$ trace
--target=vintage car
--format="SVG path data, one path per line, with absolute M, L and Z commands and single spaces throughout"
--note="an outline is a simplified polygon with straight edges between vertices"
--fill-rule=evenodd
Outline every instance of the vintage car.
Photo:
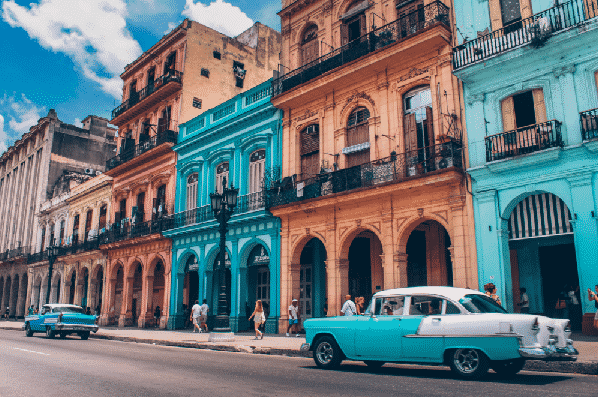
M 78 334 L 82 340 L 87 340 L 91 332 L 97 333 L 99 327 L 95 324 L 96 320 L 96 315 L 86 315 L 84 309 L 79 306 L 67 304 L 47 304 L 42 307 L 40 314 L 27 316 L 25 317 L 24 328 L 27 337 L 31 337 L 36 332 L 45 332 L 48 338 L 53 338 L 57 335 L 63 338 L 70 334 Z
M 491 368 L 500 375 L 512 376 L 521 370 L 527 359 L 575 361 L 578 353 L 569 338 L 571 331 L 569 321 L 536 315 L 508 313 L 492 299 L 479 291 L 449 287 L 412 287 L 382 291 L 375 294 L 364 315 L 331 317 L 305 320 L 304 325 L 306 333 L 306 343 L 300 349 L 313 351 L 313 357 L 318 368 L 336 368 L 343 359 L 364 361 L 368 366 L 379 367 L 388 362 L 447 365 L 459 376 L 465 378 L 480 378 Z

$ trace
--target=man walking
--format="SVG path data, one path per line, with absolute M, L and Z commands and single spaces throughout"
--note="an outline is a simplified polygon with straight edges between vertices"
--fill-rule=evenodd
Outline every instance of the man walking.
M 192 308 L 191 319 L 193 323 L 194 327 L 193 331 L 191 332 L 195 333 L 196 328 L 197 329 L 199 334 L 200 332 L 201 334 L 201 329 L 199 324 L 199 320 L 201 313 L 201 307 L 198 300 L 196 300 L 195 303 Z
M 286 337 L 290 336 L 289 331 L 292 333 L 294 328 L 296 333 L 296 337 L 299 337 L 299 320 L 300 316 L 298 308 L 298 299 L 292 299 L 292 304 L 288 307 L 289 318 L 289 322 L 286 333 Z
M 200 332 L 205 331 L 207 334 L 208 330 L 207 324 L 207 319 L 209 308 L 208 304 L 207 303 L 207 299 L 203 299 L 203 304 L 201 305 L 200 322 L 201 323 L 200 328 Z
M 356 309 L 355 304 L 351 299 L 351 295 L 346 295 L 345 298 L 346 300 L 342 307 L 341 311 L 341 315 L 348 316 L 352 316 L 356 314 L 357 313 Z

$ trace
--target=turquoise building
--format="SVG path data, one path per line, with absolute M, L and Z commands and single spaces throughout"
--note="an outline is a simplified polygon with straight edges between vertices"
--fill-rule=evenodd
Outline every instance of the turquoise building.
M 168 325 L 170 329 L 183 327 L 187 316 L 184 307 L 188 308 L 197 300 L 207 299 L 210 307 L 208 326 L 216 313 L 218 281 L 214 271 L 218 264 L 219 242 L 218 224 L 215 220 L 210 205 L 210 193 L 221 191 L 223 183 L 239 188 L 238 204 L 229 222 L 229 230 L 226 240 L 226 280 L 229 297 L 230 326 L 233 331 L 245 330 L 252 326 L 247 320 L 258 298 L 264 302 L 267 315 L 266 332 L 277 332 L 280 313 L 280 254 L 280 222 L 266 210 L 262 189 L 265 172 L 281 166 L 281 138 L 282 112 L 271 105 L 271 81 L 267 81 L 198 116 L 180 126 L 178 144 L 173 148 L 178 154 L 177 166 L 176 205 L 172 228 L 163 235 L 172 238 L 172 252 L 171 319 Z
M 583 312 L 584 332 L 591 332 L 594 304 L 587 300 L 587 290 L 598 283 L 598 92 L 597 88 L 598 76 L 598 9 L 596 0 L 454 0 L 457 31 L 453 56 L 454 73 L 462 82 L 471 176 L 474 205 L 479 279 L 480 287 L 489 282 L 496 285 L 506 307 L 512 311 L 518 311 L 519 287 L 525 287 L 530 300 L 530 312 L 570 318 L 574 327 L 581 328 Z M 567 286 L 580 287 L 581 305 L 571 305 L 565 310 L 556 310 L 558 295 Z

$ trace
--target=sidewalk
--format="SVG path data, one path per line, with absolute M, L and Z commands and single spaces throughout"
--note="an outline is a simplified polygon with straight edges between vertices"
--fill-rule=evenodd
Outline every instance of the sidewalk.
M 301 345 L 305 340 L 304 335 L 287 337 L 283 335 L 273 334 L 266 334 L 263 340 L 256 340 L 253 332 L 236 333 L 234 342 L 208 342 L 208 333 L 193 333 L 189 330 L 167 330 L 128 328 L 101 327 L 97 334 L 91 334 L 92 338 L 151 344 L 203 349 L 261 354 L 283 355 L 301 357 L 312 357 L 312 352 L 303 352 L 299 350 Z M 524 370 L 553 372 L 576 373 L 598 375 L 598 337 L 579 334 L 573 334 L 574 346 L 580 352 L 576 362 L 556 362 L 528 361 Z M 21 331 L 23 323 L 18 321 L 0 321 L 0 329 L 8 329 Z

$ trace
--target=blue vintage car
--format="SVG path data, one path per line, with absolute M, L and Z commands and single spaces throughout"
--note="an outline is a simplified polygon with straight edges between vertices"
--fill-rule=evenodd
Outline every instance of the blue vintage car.
M 99 327 L 95 324 L 97 316 L 93 315 L 86 315 L 84 309 L 79 306 L 67 304 L 47 304 L 42 307 L 40 314 L 25 317 L 24 328 L 27 337 L 31 337 L 36 332 L 45 332 L 48 338 L 53 338 L 57 335 L 63 338 L 70 334 L 76 334 L 80 336 L 82 340 L 87 340 L 91 332 L 97 333 Z
M 364 361 L 368 366 L 379 367 L 388 362 L 447 365 L 459 376 L 465 378 L 480 378 L 491 368 L 501 375 L 514 375 L 521 370 L 527 359 L 575 361 L 578 353 L 569 338 L 571 331 L 569 320 L 553 319 L 536 315 L 508 313 L 493 300 L 484 294 L 474 290 L 448 287 L 413 287 L 376 292 L 364 316 L 344 316 L 305 320 L 306 342 L 301 350 L 311 350 L 316 364 L 321 368 L 335 368 L 345 359 Z

